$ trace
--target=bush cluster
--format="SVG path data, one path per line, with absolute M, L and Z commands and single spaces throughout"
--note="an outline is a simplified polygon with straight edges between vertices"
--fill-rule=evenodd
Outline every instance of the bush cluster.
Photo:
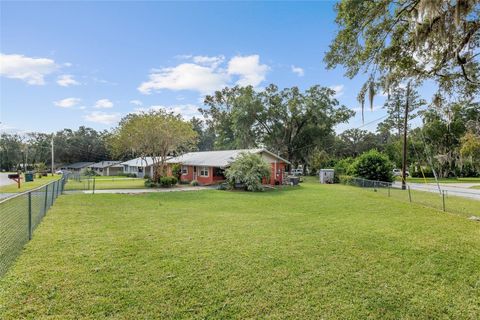
M 177 177 L 171 176 L 165 176 L 160 178 L 160 185 L 163 187 L 171 187 L 177 184 L 178 180 Z
M 357 158 L 356 158 L 349 169 L 354 176 L 359 177 L 370 180 L 382 181 L 389 182 L 393 181 L 393 164 L 386 155 L 381 153 L 374 149 L 364 153 Z
M 225 172 L 225 174 L 227 181 L 231 188 L 235 188 L 236 185 L 243 185 L 247 191 L 263 191 L 262 178 L 269 179 L 271 167 L 259 154 L 242 153 L 231 165 Z
M 149 178 L 145 180 L 144 185 L 146 186 L 145 187 L 149 188 L 166 187 L 166 188 L 174 186 L 177 184 L 178 180 L 176 177 L 170 176 L 163 176 L 165 177 L 161 177 L 158 183 Z

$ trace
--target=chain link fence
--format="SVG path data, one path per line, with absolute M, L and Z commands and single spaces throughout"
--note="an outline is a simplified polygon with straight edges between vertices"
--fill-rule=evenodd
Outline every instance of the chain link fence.
M 68 175 L 68 182 L 69 182 L 66 186 L 65 190 L 69 192 L 82 192 L 95 193 L 96 190 L 106 190 L 129 189 L 141 189 L 145 188 L 145 178 L 139 178 L 123 176 L 93 176 L 81 175 L 77 173 L 72 173 Z
M 38 188 L 21 193 L 0 201 L 0 277 L 4 274 L 20 253 L 24 245 L 32 238 L 32 234 L 56 199 L 63 192 L 68 176 L 64 176 L 60 179 Z
M 406 189 L 402 189 L 401 183 L 393 182 L 374 181 L 361 178 L 346 176 L 340 176 L 340 183 L 367 189 L 390 198 L 404 202 L 415 203 L 442 211 L 463 215 L 469 217 L 480 217 L 480 192 L 469 192 L 461 190 L 446 189 L 442 186 L 436 185 L 406 184 Z

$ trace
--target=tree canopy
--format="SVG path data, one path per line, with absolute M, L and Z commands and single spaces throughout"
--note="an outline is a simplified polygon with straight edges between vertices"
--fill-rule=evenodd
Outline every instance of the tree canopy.
M 111 144 L 115 153 L 120 154 L 129 152 L 141 158 L 151 157 L 153 161 L 154 173 L 153 181 L 158 182 L 161 176 L 165 175 L 165 165 L 168 156 L 187 151 L 193 148 L 196 142 L 197 136 L 190 123 L 186 122 L 178 115 L 161 110 L 147 112 L 136 114 L 129 114 L 122 119 L 113 134 Z
M 200 109 L 206 118 L 207 124 L 215 131 L 216 140 L 214 145 L 216 149 L 237 149 L 264 146 L 294 162 L 305 162 L 311 152 L 315 146 L 320 147 L 333 139 L 335 126 L 340 123 L 346 122 L 354 115 L 353 111 L 342 105 L 334 98 L 335 92 L 331 89 L 319 86 L 314 86 L 302 92 L 298 87 L 287 88 L 280 90 L 276 85 L 270 85 L 262 91 L 257 92 L 251 86 L 227 88 L 205 98 L 205 103 L 209 108 Z
M 405 79 L 415 79 L 421 81 L 427 79 L 434 79 L 439 84 L 439 93 L 447 95 L 460 91 L 463 97 L 479 95 L 480 87 L 480 69 L 479 65 L 480 55 L 480 0 L 385 0 L 371 1 L 343 0 L 336 4 L 337 15 L 336 19 L 339 29 L 325 58 L 328 68 L 339 66 L 345 67 L 347 76 L 352 78 L 361 72 L 366 73 L 368 78 L 358 97 L 363 107 L 366 97 L 370 100 L 371 107 L 374 94 L 380 89 L 388 93 Z

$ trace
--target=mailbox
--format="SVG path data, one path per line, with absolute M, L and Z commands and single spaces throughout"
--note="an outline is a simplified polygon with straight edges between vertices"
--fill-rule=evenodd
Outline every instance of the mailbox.
M 11 179 L 19 179 L 20 177 L 20 175 L 18 174 L 8 174 L 8 178 Z

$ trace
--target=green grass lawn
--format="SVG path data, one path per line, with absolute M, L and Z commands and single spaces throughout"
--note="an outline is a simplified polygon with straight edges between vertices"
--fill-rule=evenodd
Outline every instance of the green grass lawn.
M 472 177 L 470 178 L 442 178 L 438 179 L 438 182 L 443 183 L 480 183 L 480 177 Z M 417 178 L 409 177 L 408 179 L 407 177 L 407 182 L 416 183 L 436 183 L 436 182 L 435 178 Z M 398 181 L 402 181 L 400 177 L 396 177 L 397 182 Z
M 306 183 L 298 188 L 260 193 L 229 192 L 216 190 L 135 195 L 65 195 L 58 199 L 13 267 L 0 282 L 0 319 L 76 319 L 80 318 L 97 319 L 237 318 L 310 319 L 480 319 L 480 223 L 468 220 L 464 216 L 445 213 L 388 197 L 380 193 L 347 186 Z
M 144 184 L 145 180 L 142 178 L 136 178 L 114 177 L 95 177 L 95 189 L 99 190 L 114 189 L 134 189 L 145 188 Z M 65 190 L 93 190 L 93 179 L 84 179 L 83 177 L 81 181 L 69 180 L 65 187 Z
M 5 186 L 1 186 L 0 188 L 0 192 L 5 193 L 17 193 L 27 191 L 41 186 L 61 178 L 61 175 L 53 175 L 55 176 L 48 175 L 47 177 L 37 178 L 35 175 L 34 181 L 30 182 L 25 182 L 24 178 L 22 176 L 21 184 L 21 188 L 18 188 L 17 183 Z

